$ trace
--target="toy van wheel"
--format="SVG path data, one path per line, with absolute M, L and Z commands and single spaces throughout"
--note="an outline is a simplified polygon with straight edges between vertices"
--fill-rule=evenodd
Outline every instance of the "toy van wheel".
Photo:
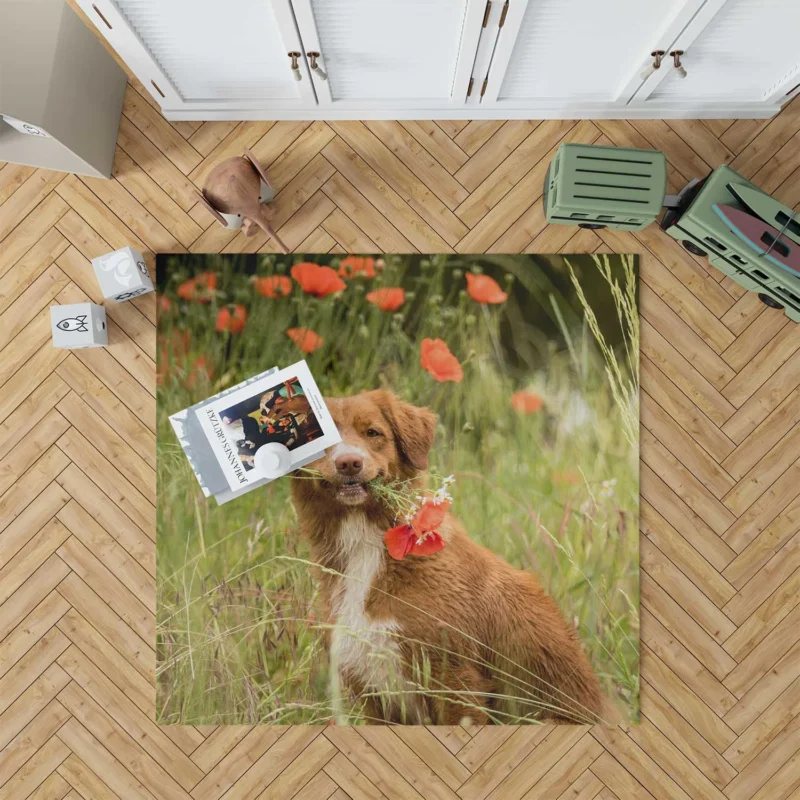
M 606 228 L 608 226 L 594 223 L 579 223 L 578 226 L 580 228 L 593 230 Z
M 771 308 L 780 310 L 785 309 L 783 305 L 769 295 L 763 293 L 759 293 L 758 297 L 762 303 Z
M 697 256 L 702 257 L 707 256 L 707 252 L 703 250 L 692 242 L 687 240 L 683 240 L 682 243 L 683 247 L 689 252 Z

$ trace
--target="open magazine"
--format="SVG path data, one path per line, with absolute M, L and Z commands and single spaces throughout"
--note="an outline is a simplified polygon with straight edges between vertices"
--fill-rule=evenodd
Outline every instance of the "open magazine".
M 320 458 L 326 448 L 342 441 L 305 360 L 284 369 L 273 368 L 171 416 L 170 421 L 196 475 L 206 497 L 212 496 L 221 504 Z

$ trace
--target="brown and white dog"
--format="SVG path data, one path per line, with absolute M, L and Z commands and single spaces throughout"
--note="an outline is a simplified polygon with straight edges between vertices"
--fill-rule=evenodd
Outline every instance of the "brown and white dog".
M 366 698 L 367 715 L 378 721 L 417 723 L 457 724 L 467 716 L 474 723 L 512 720 L 511 716 L 576 722 L 599 721 L 603 702 L 599 684 L 574 632 L 532 574 L 516 569 L 472 540 L 451 514 L 439 529 L 447 545 L 436 554 L 393 560 L 384 545 L 384 532 L 397 524 L 393 514 L 365 485 L 371 480 L 412 480 L 426 470 L 437 419 L 430 410 L 405 403 L 387 391 L 377 389 L 346 398 L 325 399 L 343 440 L 310 466 L 322 477 L 292 479 L 292 498 L 303 535 L 309 540 L 329 618 L 332 669 L 355 694 Z

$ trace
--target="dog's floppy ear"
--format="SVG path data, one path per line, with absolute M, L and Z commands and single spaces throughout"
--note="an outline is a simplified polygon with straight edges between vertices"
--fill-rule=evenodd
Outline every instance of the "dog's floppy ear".
M 425 470 L 428 466 L 428 456 L 434 440 L 436 421 L 436 415 L 427 408 L 418 407 L 400 400 L 392 392 L 382 390 L 376 393 L 380 395 L 379 401 L 382 409 L 391 425 L 402 456 L 416 470 Z

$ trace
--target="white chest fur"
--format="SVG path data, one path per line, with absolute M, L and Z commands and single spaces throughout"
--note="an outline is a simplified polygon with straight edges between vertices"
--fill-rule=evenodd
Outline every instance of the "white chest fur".
M 369 689 L 386 689 L 397 684 L 400 678 L 400 655 L 396 635 L 400 628 L 394 619 L 371 620 L 366 614 L 365 603 L 374 580 L 382 569 L 386 553 L 383 543 L 383 533 L 370 524 L 363 515 L 353 514 L 348 517 L 341 530 L 340 539 L 345 568 L 332 597 L 331 609 L 334 626 L 331 647 L 332 662 L 341 674 L 349 674 L 361 681 Z

